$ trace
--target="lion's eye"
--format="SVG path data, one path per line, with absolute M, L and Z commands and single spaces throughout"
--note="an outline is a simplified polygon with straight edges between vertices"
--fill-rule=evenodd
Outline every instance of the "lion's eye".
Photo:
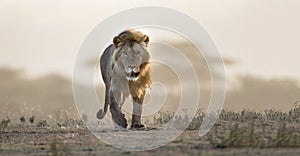
M 124 52 L 123 55 L 125 56 L 129 55 L 128 54 Z
M 139 56 L 141 56 L 141 52 L 139 50 L 136 55 Z

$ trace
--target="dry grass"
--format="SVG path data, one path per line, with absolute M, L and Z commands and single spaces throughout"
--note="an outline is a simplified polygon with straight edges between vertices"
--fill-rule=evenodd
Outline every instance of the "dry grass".
M 283 112 L 274 109 L 266 110 L 263 112 L 257 112 L 245 109 L 239 112 L 232 111 L 228 110 L 222 110 L 219 115 L 219 119 L 205 137 L 202 138 L 201 141 L 208 142 L 216 146 L 221 147 L 291 147 L 300 147 L 300 103 L 298 100 L 292 109 L 287 112 Z M 158 126 L 165 124 L 173 118 L 179 123 L 182 122 L 187 122 L 189 117 L 187 115 L 179 116 L 174 117 L 174 113 L 166 112 L 159 112 L 154 118 L 154 123 L 148 123 L 150 124 Z M 193 119 L 187 130 L 197 130 L 200 126 L 203 119 L 206 114 L 200 110 Z
M 272 109 L 261 112 L 257 112 L 249 110 L 245 110 L 238 112 L 226 110 L 222 110 L 219 115 L 219 119 L 208 133 L 207 135 L 199 139 L 200 142 L 207 142 L 217 147 L 300 147 L 300 102 L 296 102 L 294 108 L 287 112 L 283 112 Z M 12 123 L 10 118 L 8 117 L 1 119 L 0 131 L 4 131 L 9 126 L 17 126 L 54 127 L 63 129 L 74 128 L 85 128 L 85 127 L 82 121 L 78 119 L 71 118 L 67 111 L 63 110 L 64 111 L 58 111 L 54 114 L 48 116 L 48 119 L 43 119 L 39 120 L 32 114 L 27 118 L 23 116 L 18 117 L 20 120 L 16 123 Z M 173 117 L 179 123 L 188 121 L 188 115 L 178 116 L 174 117 L 174 113 L 170 112 L 158 112 L 153 118 L 152 122 L 149 120 L 146 121 L 148 125 L 159 126 L 170 121 Z M 187 129 L 189 131 L 197 130 L 206 114 L 201 111 L 199 111 L 192 121 L 192 122 Z M 86 115 L 83 120 L 88 120 Z

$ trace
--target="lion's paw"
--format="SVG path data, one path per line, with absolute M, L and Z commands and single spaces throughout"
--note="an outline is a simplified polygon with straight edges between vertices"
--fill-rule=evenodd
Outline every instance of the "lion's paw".
M 135 124 L 133 124 L 131 125 L 131 129 L 138 129 L 136 130 L 140 129 L 144 129 L 147 127 L 143 124 L 139 123 Z

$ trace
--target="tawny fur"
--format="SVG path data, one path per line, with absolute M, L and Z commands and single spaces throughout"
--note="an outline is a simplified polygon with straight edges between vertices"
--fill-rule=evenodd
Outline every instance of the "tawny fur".
M 140 68 L 141 69 L 140 78 L 138 80 L 134 81 L 129 81 L 129 86 L 130 94 L 134 97 L 141 98 L 142 94 L 144 93 L 145 89 L 149 88 L 152 82 L 151 80 L 150 73 L 151 64 L 148 62 L 144 63 L 143 63 Z
M 142 102 L 143 97 L 146 89 L 150 87 L 151 83 L 152 83 L 150 75 L 151 68 L 150 55 L 147 49 L 147 45 L 149 41 L 149 37 L 140 32 L 132 29 L 123 32 L 116 36 L 113 41 L 113 45 L 109 46 L 101 56 L 101 70 L 102 76 L 106 86 L 106 97 L 104 108 L 104 113 L 101 109 L 97 114 L 97 118 L 101 119 L 104 117 L 107 110 L 109 96 L 115 97 L 115 102 L 122 105 L 122 104 L 127 96 L 131 95 L 133 99 Z M 139 74 L 138 79 L 134 80 L 127 80 L 125 77 L 124 60 L 126 63 L 127 59 L 131 59 L 131 63 L 137 60 L 141 61 L 136 61 L 135 65 L 139 67 Z M 140 52 L 142 55 L 131 58 L 126 58 L 121 54 L 127 51 L 132 52 Z M 116 110 L 120 117 L 118 117 L 122 122 L 127 120 L 122 116 L 121 110 Z M 109 94 L 111 90 L 116 96 Z

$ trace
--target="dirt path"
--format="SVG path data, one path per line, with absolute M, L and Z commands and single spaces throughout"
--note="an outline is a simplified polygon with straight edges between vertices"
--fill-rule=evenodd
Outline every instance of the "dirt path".
M 0 155 L 79 155 L 99 155 L 103 156 L 108 155 L 110 156 L 115 155 L 143 155 L 147 156 L 154 155 L 220 155 L 288 155 L 300 155 L 300 148 L 253 148 L 228 148 L 215 146 L 211 145 L 203 139 L 199 137 L 197 131 L 185 131 L 182 135 L 166 145 L 152 150 L 136 152 L 121 150 L 106 144 L 93 135 L 91 132 L 85 129 L 66 129 L 56 128 L 18 127 L 14 127 L 0 131 Z M 144 147 L 143 145 L 150 145 L 158 142 L 164 140 L 166 136 L 173 136 L 176 132 L 172 130 L 154 129 L 155 130 L 139 131 L 134 131 L 130 130 L 124 131 L 107 131 L 97 132 L 102 140 L 114 142 L 114 146 L 121 148 L 133 148 L 138 149 Z M 142 135 L 145 139 L 141 139 L 135 142 L 131 141 L 132 137 L 141 138 Z M 119 137 L 121 139 L 114 140 Z

